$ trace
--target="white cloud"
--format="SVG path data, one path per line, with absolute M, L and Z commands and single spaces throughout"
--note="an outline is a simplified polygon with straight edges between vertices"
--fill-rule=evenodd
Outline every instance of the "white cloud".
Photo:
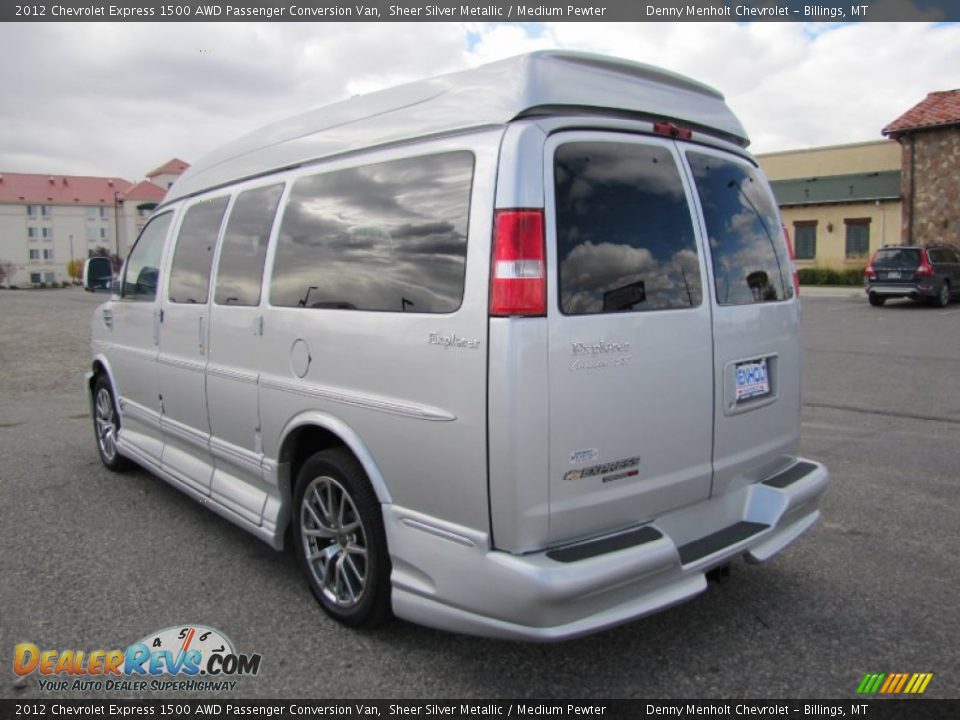
M 266 123 L 355 94 L 480 64 L 528 50 L 557 47 L 608 53 L 668 68 L 711 84 L 723 92 L 753 138 L 755 152 L 878 139 L 881 128 L 933 90 L 960 88 L 960 28 L 956 24 L 876 23 L 833 25 L 657 22 L 653 23 L 458 24 L 337 23 L 81 24 L 59 23 L 8 24 L 0 28 L 0 80 L 4 89 L 0 112 L 0 171 L 118 175 L 133 179 L 174 155 L 191 162 L 220 143 Z

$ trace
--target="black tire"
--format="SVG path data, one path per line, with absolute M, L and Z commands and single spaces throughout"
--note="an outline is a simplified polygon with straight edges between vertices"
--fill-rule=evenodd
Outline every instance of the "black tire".
M 868 295 L 870 305 L 875 306 L 883 306 L 886 301 L 886 298 L 875 293 L 870 292 Z
M 935 300 L 935 304 L 941 308 L 946 307 L 950 303 L 952 295 L 952 290 L 949 281 L 945 279 L 942 283 L 941 288 Z
M 342 447 L 313 454 L 301 467 L 296 480 L 293 509 L 293 543 L 298 560 L 314 595 L 325 612 L 340 623 L 352 627 L 374 627 L 390 616 L 390 563 L 380 504 L 361 465 L 350 452 Z
M 116 473 L 130 469 L 133 465 L 131 461 L 119 454 L 116 447 L 116 439 L 120 426 L 120 419 L 113 390 L 108 377 L 100 373 L 96 378 L 93 389 L 92 417 L 98 454 L 104 466 Z

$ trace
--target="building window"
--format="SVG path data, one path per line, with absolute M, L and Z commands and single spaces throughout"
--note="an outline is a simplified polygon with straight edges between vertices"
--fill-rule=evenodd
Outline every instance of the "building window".
M 34 261 L 39 260 L 40 255 L 38 249 L 29 249 L 29 260 Z
M 39 211 L 38 206 L 30 204 L 29 203 L 26 207 L 27 214 L 29 218 L 34 218 L 38 215 Z
M 44 282 L 48 283 L 52 283 L 56 281 L 56 276 L 54 272 L 45 272 L 44 275 Z
M 38 236 L 38 229 L 35 227 L 27 227 L 27 236 L 29 240 L 36 240 Z
M 52 248 L 48 248 L 43 250 L 43 260 L 53 260 L 54 256 L 54 252 Z
M 33 272 L 35 273 L 30 273 L 30 282 L 33 284 L 39 284 L 41 281 L 41 273 L 37 272 Z
M 870 218 L 864 219 L 845 219 L 846 231 L 846 259 L 856 259 L 865 258 L 869 255 L 870 233 Z
M 108 212 L 106 207 L 101 206 L 100 208 L 99 206 L 99 216 L 101 220 L 105 220 L 108 219 Z
M 52 207 L 48 205 L 40 205 L 40 213 L 42 217 L 50 217 L 52 214 Z
M 53 240 L 53 232 L 52 228 L 48 227 L 42 227 L 41 230 L 41 237 L 45 240 Z
M 97 216 L 97 207 L 87 207 L 87 220 L 95 220 Z
M 816 241 L 817 221 L 799 221 L 794 223 L 795 254 L 795 258 L 799 260 L 813 260 L 816 256 Z
M 107 228 L 100 228 L 99 232 L 99 236 L 101 240 L 106 240 L 108 236 L 107 237 L 108 230 L 107 232 Z
M 90 242 L 95 242 L 98 237 L 97 229 L 94 227 L 87 227 L 86 232 L 87 240 Z

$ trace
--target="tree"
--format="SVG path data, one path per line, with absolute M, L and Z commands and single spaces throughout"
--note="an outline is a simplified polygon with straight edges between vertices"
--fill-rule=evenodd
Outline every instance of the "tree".
M 7 260 L 0 259 L 0 285 L 2 285 L 10 279 L 18 270 L 18 266 Z
M 84 261 L 78 258 L 76 259 L 72 259 L 67 265 L 67 273 L 75 282 L 79 282 L 81 280 L 83 273 Z

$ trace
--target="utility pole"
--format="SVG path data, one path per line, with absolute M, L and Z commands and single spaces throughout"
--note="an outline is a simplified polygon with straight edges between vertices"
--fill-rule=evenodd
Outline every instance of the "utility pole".
M 116 255 L 118 262 L 121 256 L 120 252 L 119 235 L 119 201 L 118 197 L 120 193 L 119 191 L 114 191 L 114 204 L 115 226 L 115 241 Z

